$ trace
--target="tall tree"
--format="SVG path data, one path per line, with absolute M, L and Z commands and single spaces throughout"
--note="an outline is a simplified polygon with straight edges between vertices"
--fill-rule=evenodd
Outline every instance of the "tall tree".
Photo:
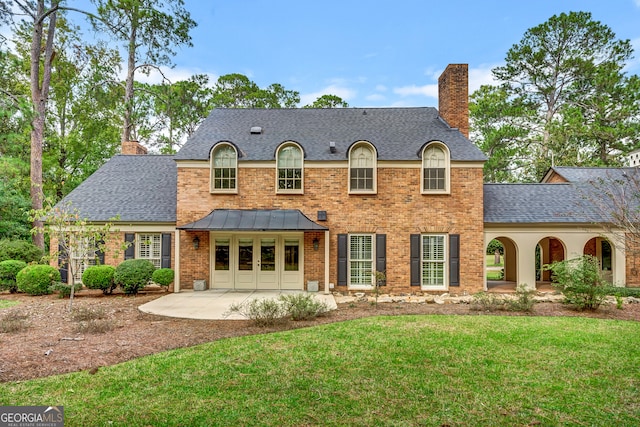
M 528 114 L 526 122 L 521 123 L 528 131 L 527 139 L 520 142 L 529 153 L 529 172 L 525 179 L 538 180 L 552 163 L 580 164 L 586 160 L 591 161 L 589 155 L 594 151 L 592 146 L 585 146 L 578 134 L 587 131 L 579 121 L 574 119 L 602 104 L 612 92 L 637 91 L 631 80 L 625 78 L 621 70 L 633 54 L 629 40 L 618 40 L 610 27 L 591 19 L 591 14 L 586 12 L 570 12 L 551 17 L 547 22 L 526 31 L 522 40 L 507 52 L 506 64 L 493 70 L 494 75 L 506 91 L 506 101 L 525 106 L 536 114 Z M 625 106 L 617 111 L 625 114 L 608 115 L 609 120 L 615 117 L 615 122 L 638 121 L 637 114 L 632 107 L 636 95 L 616 99 L 625 101 Z M 626 140 L 626 146 L 635 145 L 632 129 L 627 129 L 625 134 L 618 132 L 614 138 Z M 471 115 L 472 126 L 478 117 Z M 475 97 L 480 102 L 481 93 Z M 602 89 L 608 94 L 603 98 Z M 492 95 L 488 91 L 483 95 Z M 595 144 L 593 139 L 588 143 Z
M 261 88 L 247 77 L 241 74 L 234 73 L 219 77 L 216 83 L 213 93 L 213 107 L 222 108 L 290 108 L 295 106 L 300 100 L 299 93 L 295 91 L 286 90 L 281 84 L 272 84 L 265 89 Z
M 127 70 L 125 84 L 124 105 L 125 109 L 124 113 L 121 140 L 126 141 L 131 140 L 132 129 L 136 124 L 132 122 L 134 95 L 134 83 L 136 70 L 140 70 L 147 73 L 153 68 L 159 69 L 160 66 L 172 64 L 171 58 L 175 53 L 174 48 L 181 45 L 191 46 L 190 30 L 196 26 L 196 22 L 191 19 L 189 12 L 185 9 L 183 0 L 167 0 L 163 2 L 158 2 L 151 0 L 92 0 L 96 6 L 99 19 L 92 18 L 92 23 L 96 29 L 108 32 L 116 39 L 125 43 L 127 62 Z
M 317 98 L 312 104 L 306 105 L 302 108 L 346 108 L 349 106 L 348 103 L 341 98 L 335 95 L 326 94 Z

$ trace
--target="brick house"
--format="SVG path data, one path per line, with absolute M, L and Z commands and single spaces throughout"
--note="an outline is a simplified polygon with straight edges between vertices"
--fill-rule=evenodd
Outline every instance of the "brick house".
M 553 222 L 542 204 L 530 205 L 533 200 L 512 185 L 483 185 L 484 154 L 469 140 L 467 64 L 451 64 L 439 79 L 439 108 L 250 109 L 215 109 L 175 156 L 150 155 L 136 142 L 123 143 L 122 154 L 114 157 L 65 198 L 92 222 L 104 222 L 119 214 L 117 242 L 132 243 L 124 253 L 107 254 L 103 262 L 114 265 L 127 258 L 148 258 L 158 267 L 172 267 L 177 272 L 173 291 L 203 287 L 209 289 L 280 289 L 358 291 L 371 289 L 377 273 L 382 271 L 387 292 L 435 292 L 474 293 L 488 288 L 485 278 L 485 248 L 493 237 L 503 242 L 507 256 L 505 279 L 514 283 L 536 283 L 527 236 L 544 236 L 533 245 L 546 245 L 542 257 L 549 261 L 552 245 L 564 247 L 561 255 L 572 253 L 577 246 L 566 249 L 564 240 L 546 231 L 573 228 L 579 223 Z M 514 200 L 525 197 L 520 209 L 536 209 L 541 215 L 523 221 L 512 208 Z M 615 254 L 615 279 L 624 278 L 624 254 Z M 538 183 L 550 193 L 563 188 L 574 194 L 571 183 L 556 184 Z M 79 257 L 78 264 L 88 265 L 92 256 Z M 589 230 L 589 241 L 597 231 Z

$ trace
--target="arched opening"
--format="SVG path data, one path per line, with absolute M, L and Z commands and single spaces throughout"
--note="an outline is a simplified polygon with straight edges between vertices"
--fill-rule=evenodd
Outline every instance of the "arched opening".
M 544 268 L 546 266 L 555 262 L 564 261 L 566 256 L 566 252 L 564 244 L 561 240 L 554 237 L 545 237 L 538 242 L 535 253 L 536 286 L 537 289 L 548 287 L 550 287 L 552 283 L 551 271 Z
M 501 236 L 495 238 L 488 243 L 486 250 L 486 276 L 487 290 L 492 290 L 507 291 L 516 289 L 518 277 L 517 262 L 517 247 L 514 241 L 507 237 Z
M 594 237 L 585 244 L 583 252 L 584 255 L 592 255 L 598 259 L 601 271 L 605 279 L 609 282 L 613 282 L 613 265 L 614 267 L 613 258 L 613 246 L 606 238 Z

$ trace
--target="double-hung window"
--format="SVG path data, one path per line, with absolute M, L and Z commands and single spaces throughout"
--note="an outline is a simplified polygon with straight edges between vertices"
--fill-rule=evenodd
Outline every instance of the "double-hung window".
M 288 143 L 281 146 L 277 153 L 277 193 L 303 193 L 303 153 L 301 148 L 297 145 L 293 143 Z
M 373 234 L 351 234 L 349 237 L 348 255 L 349 275 L 349 286 L 370 286 L 373 284 L 374 262 L 375 258 L 374 249 Z
M 95 244 L 89 239 L 83 239 L 72 247 L 70 253 L 70 258 L 73 268 L 73 279 L 74 283 L 80 283 L 85 270 L 89 267 L 97 264 L 97 250 Z
M 423 151 L 422 184 L 422 193 L 449 193 L 449 157 L 448 152 L 445 147 L 438 143 L 431 143 Z
M 421 268 L 422 286 L 426 288 L 443 289 L 446 287 L 446 243 L 445 235 L 421 235 Z
M 161 233 L 141 233 L 137 235 L 136 254 L 136 258 L 146 259 L 153 263 L 156 268 L 161 268 L 162 255 L 161 248 Z
M 237 153 L 234 147 L 226 143 L 217 145 L 212 151 L 211 156 L 211 193 L 233 193 L 237 192 Z
M 376 189 L 376 159 L 375 152 L 372 146 L 365 142 L 360 142 L 353 146 L 349 153 L 349 191 L 352 193 L 375 193 Z

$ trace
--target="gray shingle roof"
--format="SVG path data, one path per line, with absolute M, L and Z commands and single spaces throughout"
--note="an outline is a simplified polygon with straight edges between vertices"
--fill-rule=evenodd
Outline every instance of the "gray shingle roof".
M 360 140 L 367 140 L 377 148 L 379 160 L 418 160 L 421 147 L 429 141 L 439 140 L 448 146 L 453 161 L 486 161 L 484 154 L 457 130 L 451 128 L 439 118 L 437 109 L 429 107 L 415 108 L 346 108 L 324 109 L 215 109 L 176 155 L 176 160 L 206 160 L 213 145 L 220 141 L 231 141 L 240 151 L 240 160 L 274 160 L 277 147 L 283 142 L 291 140 L 300 144 L 305 152 L 306 160 L 344 160 L 351 144 Z M 333 155 L 328 148 L 330 140 L 336 143 L 337 152 Z M 262 127 L 262 134 L 250 134 L 251 127 Z
M 604 220 L 605 215 L 597 210 L 589 200 L 586 187 L 568 183 L 553 184 L 536 183 L 532 184 L 484 184 L 484 223 L 591 223 Z
M 623 174 L 632 174 L 637 173 L 638 169 L 630 167 L 615 168 L 597 167 L 556 167 L 550 168 L 569 182 L 587 182 L 600 179 L 607 180 L 618 180 L 623 178 Z
M 121 221 L 164 222 L 176 222 L 176 204 L 177 174 L 174 156 L 146 155 L 116 155 L 57 204 L 62 207 L 71 202 L 72 208 L 77 208 L 81 216 L 93 221 L 107 221 L 119 214 Z

